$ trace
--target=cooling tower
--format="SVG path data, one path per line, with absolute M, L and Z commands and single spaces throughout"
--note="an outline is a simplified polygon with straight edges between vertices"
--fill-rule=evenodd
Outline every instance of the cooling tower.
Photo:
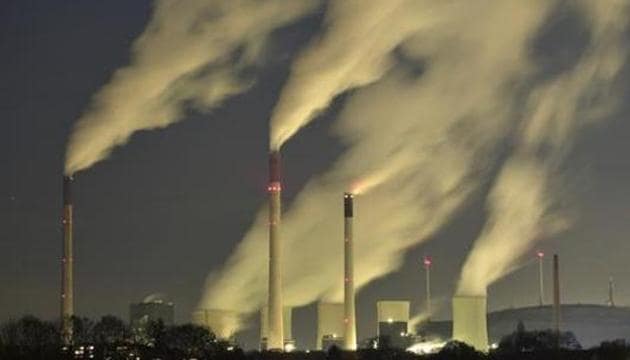
M 409 323 L 409 317 L 410 301 L 377 301 L 377 336 L 380 338 L 387 338 L 391 346 L 402 348 L 406 348 L 409 344 L 409 340 L 410 340 L 408 331 Z
M 72 318 L 74 314 L 74 303 L 73 299 L 74 295 L 73 274 L 73 205 L 72 201 L 71 190 L 73 179 L 71 176 L 63 176 L 63 214 L 62 219 L 63 231 L 63 235 L 61 294 L 61 316 L 62 328 L 61 330 L 62 340 L 65 345 L 72 345 L 73 337 L 73 327 Z
M 410 301 L 377 301 L 377 319 L 379 323 L 382 322 L 392 323 L 393 322 L 400 322 L 409 323 L 409 317 Z
M 192 313 L 192 320 L 193 324 L 205 327 L 215 334 L 217 338 L 224 339 L 231 339 L 234 337 L 236 330 L 240 327 L 241 321 L 241 314 L 234 311 L 215 309 L 200 309 Z
M 487 315 L 487 301 L 485 296 L 456 296 L 452 299 L 453 319 L 453 327 L 452 336 L 454 340 L 460 341 L 469 344 L 479 351 L 487 352 L 488 348 Z
M 353 194 L 349 193 L 344 193 L 344 322 L 345 326 L 344 333 L 344 349 L 349 350 L 356 350 L 357 345 L 356 334 L 355 290 L 354 285 L 353 237 Z
M 343 337 L 345 330 L 345 325 L 344 321 L 345 317 L 345 307 L 343 303 L 318 303 L 317 310 L 318 323 L 317 330 L 317 350 L 327 350 L 330 346 L 335 345 L 340 347 L 342 345 Z
M 283 345 L 281 349 L 285 349 L 294 345 L 294 341 L 292 335 L 292 307 L 283 307 L 282 317 L 283 319 L 282 329 L 283 327 Z M 273 348 L 269 347 L 268 343 L 269 335 L 269 329 L 267 324 L 269 324 L 268 310 L 268 306 L 262 306 L 260 313 L 260 325 L 261 323 L 260 332 L 260 346 L 261 350 L 279 350 L 279 348 Z
M 280 153 L 276 151 L 269 154 L 269 183 L 268 187 L 269 197 L 269 271 L 268 300 L 267 337 L 267 345 L 270 350 L 284 350 L 283 327 L 282 275 L 282 246 L 280 236 L 281 206 L 281 164 Z

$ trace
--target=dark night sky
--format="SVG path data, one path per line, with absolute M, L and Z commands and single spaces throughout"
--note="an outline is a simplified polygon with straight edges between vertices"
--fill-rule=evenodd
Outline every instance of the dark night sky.
M 127 319 L 128 304 L 155 292 L 167 293 L 175 303 L 177 320 L 186 321 L 199 298 L 207 272 L 220 266 L 248 228 L 265 195 L 268 119 L 293 55 L 320 26 L 321 14 L 316 14 L 276 33 L 274 43 L 282 54 L 265 62 L 251 91 L 230 100 L 210 114 L 190 114 L 187 119 L 164 130 L 137 133 L 128 145 L 117 149 L 109 159 L 78 175 L 75 192 L 76 218 L 76 313 L 92 317 L 111 313 Z M 0 6 L 0 167 L 3 171 L 0 180 L 0 321 L 28 313 L 51 319 L 58 315 L 61 195 L 61 173 L 66 140 L 73 122 L 79 117 L 93 93 L 109 79 L 115 69 L 127 63 L 131 41 L 143 30 L 151 12 L 151 1 L 59 1 L 5 0 Z M 560 252 L 562 264 L 563 296 L 566 302 L 599 303 L 606 301 L 608 276 L 615 276 L 618 304 L 630 303 L 630 280 L 628 266 L 630 218 L 630 130 L 627 97 L 621 109 L 604 125 L 584 132 L 567 164 L 568 190 L 578 220 L 570 230 L 539 245 L 546 253 Z M 360 338 L 373 334 L 376 299 L 411 298 L 416 308 L 423 293 L 423 276 L 417 261 L 426 252 L 435 257 L 434 294 L 443 301 L 450 297 L 465 253 L 484 221 L 483 197 L 481 193 L 429 242 L 410 251 L 402 269 L 360 291 L 358 302 Z M 330 164 L 343 148 L 327 133 L 342 100 L 290 142 L 284 151 L 288 202 L 309 178 Z M 494 309 L 536 302 L 536 267 L 527 265 L 490 287 L 489 306 Z M 312 344 L 315 336 L 315 308 L 310 306 L 294 312 L 294 333 L 300 343 Z M 551 48 L 576 41 L 576 35 L 561 25 L 543 44 Z M 447 303 L 437 317 L 450 317 Z M 258 330 L 253 329 L 247 338 L 251 341 Z

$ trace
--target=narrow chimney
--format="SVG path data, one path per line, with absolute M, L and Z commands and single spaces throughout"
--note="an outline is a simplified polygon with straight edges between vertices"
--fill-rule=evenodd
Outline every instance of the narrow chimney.
M 614 294 L 614 289 L 615 289 L 613 277 L 609 277 L 608 288 L 608 306 L 613 307 L 615 307 Z
M 63 231 L 62 271 L 61 288 L 61 330 L 62 340 L 64 345 L 71 345 L 73 340 L 73 329 L 72 318 L 74 315 L 74 295 L 73 272 L 73 208 L 71 190 L 73 179 L 71 176 L 63 176 L 63 215 L 62 219 Z
M 269 272 L 268 305 L 268 331 L 267 348 L 270 350 L 277 350 L 281 351 L 284 349 L 283 322 L 282 278 L 282 245 L 280 237 L 281 207 L 281 161 L 279 152 L 275 151 L 270 153 L 269 162 L 269 183 L 268 187 L 269 197 Z
M 544 254 L 542 251 L 538 251 L 536 255 L 538 260 L 538 264 L 539 290 L 539 306 L 544 306 L 544 265 L 543 260 L 544 262 Z
M 344 341 L 344 348 L 347 350 L 356 350 L 357 345 L 356 334 L 356 321 L 355 300 L 354 277 L 353 244 L 353 194 L 349 193 L 344 193 L 344 324 L 345 328 Z
M 426 307 L 427 319 L 429 322 L 432 315 L 431 292 L 431 275 L 430 277 L 432 262 L 432 258 L 428 256 L 424 256 L 423 260 L 423 264 L 425 271 L 425 285 Z M 422 311 L 422 309 L 419 310 Z

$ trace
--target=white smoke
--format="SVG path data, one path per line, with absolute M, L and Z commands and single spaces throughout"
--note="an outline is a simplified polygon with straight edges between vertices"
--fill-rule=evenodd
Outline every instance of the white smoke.
M 458 289 L 459 294 L 484 295 L 488 286 L 515 268 L 517 262 L 533 245 L 536 240 L 549 236 L 567 225 L 557 205 L 562 174 L 560 169 L 577 133 L 586 125 L 604 118 L 620 97 L 614 95 L 614 83 L 627 59 L 630 48 L 626 34 L 630 12 L 630 2 L 623 0 L 575 2 L 585 17 L 591 34 L 590 43 L 576 65 L 569 70 L 538 86 L 530 95 L 526 114 L 514 154 L 504 165 L 488 198 L 489 219 L 464 265 Z
M 368 77 L 372 83 L 357 90 L 347 101 L 334 132 L 349 148 L 324 174 L 310 180 L 283 216 L 282 239 L 285 249 L 284 268 L 284 292 L 286 305 L 299 306 L 321 299 L 339 301 L 342 293 L 343 248 L 342 193 L 359 184 L 368 183 L 370 190 L 355 198 L 355 282 L 360 287 L 398 268 L 405 251 L 423 241 L 447 221 L 466 200 L 488 173 L 497 145 L 513 128 L 513 104 L 520 90 L 517 84 L 533 72 L 528 56 L 528 43 L 550 9 L 549 1 L 425 1 L 395 2 L 398 6 L 383 14 L 376 34 L 366 33 L 364 23 L 371 23 L 359 6 L 392 5 L 388 0 L 356 3 L 338 0 L 346 5 L 333 3 L 328 29 L 337 29 L 336 21 L 346 25 L 343 31 L 329 31 L 298 60 L 298 64 L 318 64 L 311 77 L 318 77 L 317 69 L 323 69 L 324 84 L 294 70 L 277 108 L 271 146 L 278 146 L 312 116 L 314 112 L 325 107 L 336 94 L 364 82 L 338 81 L 325 74 L 343 74 L 363 62 L 358 57 L 370 58 L 370 63 L 390 64 Z M 253 312 L 265 302 L 267 287 L 267 213 L 264 207 L 223 269 L 211 275 L 199 307 Z M 385 46 L 370 44 L 355 50 L 368 34 L 388 40 Z M 371 48 L 382 50 L 381 58 L 389 61 L 376 61 L 371 55 Z M 335 10 L 350 4 L 357 5 L 357 12 Z M 339 45 L 335 50 L 320 51 L 322 44 Z M 394 50 L 405 60 L 393 62 Z M 413 30 L 409 30 L 409 19 L 416 19 Z M 282 105 L 283 100 L 292 97 L 289 105 Z M 416 67 L 425 69 L 420 76 Z
M 242 78 L 242 71 L 256 64 L 267 35 L 276 28 L 289 23 L 315 8 L 319 0 L 189 0 L 185 1 L 169 0 L 160 0 L 155 2 L 153 15 L 144 32 L 133 44 L 131 64 L 115 72 L 110 82 L 95 95 L 89 108 L 78 121 L 70 137 L 66 158 L 65 173 L 71 174 L 89 167 L 108 156 L 114 147 L 126 143 L 135 131 L 163 128 L 179 120 L 189 105 L 206 112 L 228 97 L 240 93 L 252 83 Z
M 391 57 L 393 49 L 409 36 L 421 29 L 429 26 L 434 20 L 432 9 L 439 6 L 423 1 L 405 0 L 372 1 L 356 0 L 335 0 L 330 2 L 325 21 L 326 31 L 323 37 L 315 40 L 292 65 L 290 77 L 282 92 L 279 102 L 274 110 L 271 123 L 270 148 L 276 150 L 319 112 L 328 107 L 334 97 L 352 88 L 363 86 L 379 79 L 393 64 Z

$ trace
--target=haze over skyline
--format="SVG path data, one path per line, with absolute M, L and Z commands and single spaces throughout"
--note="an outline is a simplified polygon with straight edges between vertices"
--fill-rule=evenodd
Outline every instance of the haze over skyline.
M 275 32 L 254 71 L 256 80 L 251 87 L 205 114 L 189 108 L 180 122 L 162 130 L 135 133 L 128 145 L 115 149 L 110 158 L 77 175 L 75 183 L 76 314 L 94 316 L 110 313 L 126 318 L 129 304 L 156 292 L 167 293 L 176 305 L 176 320 L 186 322 L 203 293 L 207 273 L 219 270 L 245 234 L 265 200 L 269 120 L 295 56 L 322 30 L 323 8 Z M 70 129 L 88 106 L 91 96 L 112 77 L 115 70 L 129 62 L 131 42 L 143 31 L 151 14 L 151 1 L 70 2 L 10 1 L 0 4 L 0 50 L 7 55 L 0 60 L 3 76 L 0 132 L 2 147 L 0 154 L 7 176 L 0 177 L 0 261 L 4 269 L 0 274 L 0 319 L 5 319 L 30 313 L 47 318 L 58 317 L 61 187 L 63 160 Z M 621 86 L 621 104 L 606 121 L 580 132 L 564 166 L 566 185 L 562 200 L 575 220 L 570 228 L 534 246 L 530 263 L 489 287 L 489 308 L 493 309 L 537 303 L 537 281 L 534 257 L 536 248 L 562 255 L 563 302 L 606 303 L 608 276 L 615 277 L 617 305 L 630 304 L 630 279 L 626 267 L 630 228 L 630 178 L 628 106 L 629 88 Z M 450 316 L 448 300 L 453 293 L 463 262 L 486 219 L 485 200 L 494 177 L 489 175 L 455 216 L 426 241 L 405 253 L 403 267 L 370 283 L 358 293 L 357 312 L 360 338 L 373 334 L 376 299 L 411 299 L 414 310 L 420 307 L 423 296 L 422 254 L 430 254 L 434 260 L 433 287 L 438 319 Z M 330 167 L 346 148 L 331 131 L 349 96 L 345 94 L 335 99 L 334 104 L 283 147 L 285 190 L 285 203 L 288 208 L 307 181 Z M 549 32 L 537 43 L 539 53 L 548 56 L 549 75 L 571 66 L 572 57 L 580 54 L 589 40 L 579 16 L 562 10 L 542 28 Z M 314 342 L 315 305 L 294 310 L 294 333 L 299 343 Z M 630 79 L 626 60 L 619 82 L 627 84 Z M 248 330 L 247 341 L 257 338 L 257 326 Z M 493 163 L 490 174 L 498 173 L 500 164 Z M 506 151 L 514 145 L 508 141 L 501 147 Z M 361 211 L 361 199 L 357 200 L 357 219 Z

